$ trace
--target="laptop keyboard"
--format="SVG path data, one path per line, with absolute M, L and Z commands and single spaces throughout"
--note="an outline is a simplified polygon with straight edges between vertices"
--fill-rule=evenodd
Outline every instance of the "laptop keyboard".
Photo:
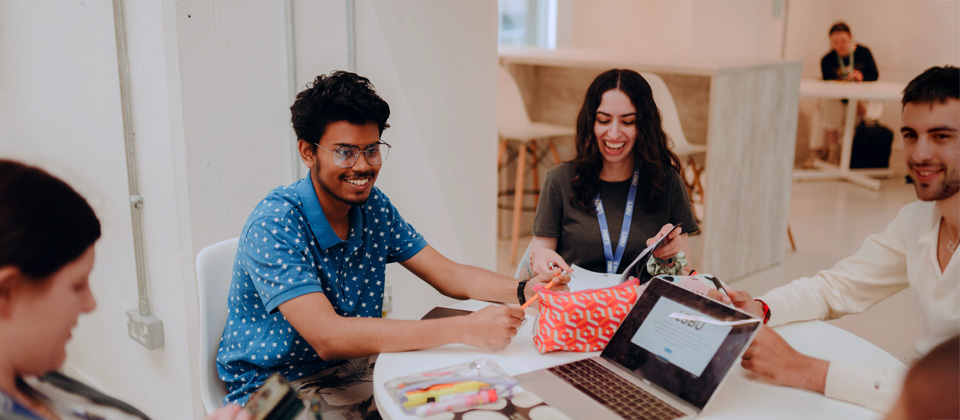
M 592 359 L 585 359 L 549 368 L 548 370 L 625 419 L 650 420 L 668 420 L 683 417 L 684 414 L 636 385 L 624 379 L 609 369 Z

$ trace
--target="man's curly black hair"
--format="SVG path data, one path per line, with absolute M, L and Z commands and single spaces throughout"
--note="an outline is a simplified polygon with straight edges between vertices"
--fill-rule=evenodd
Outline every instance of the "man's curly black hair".
M 300 92 L 290 109 L 292 116 L 291 120 L 296 134 L 299 139 L 315 145 L 319 142 L 329 124 L 338 121 L 347 121 L 353 124 L 361 125 L 371 122 L 376 122 L 381 134 L 390 125 L 386 122 L 390 114 L 390 107 L 376 92 L 372 83 L 366 78 L 351 72 L 341 71 L 334 71 L 327 75 L 320 75 L 304 90 Z

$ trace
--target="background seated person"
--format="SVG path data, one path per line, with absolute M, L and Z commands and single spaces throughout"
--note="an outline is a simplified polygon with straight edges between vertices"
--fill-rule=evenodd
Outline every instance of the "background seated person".
M 40 169 L 9 160 L 0 160 L 0 344 L 0 419 L 55 419 L 150 419 L 147 415 L 127 404 L 103 394 L 57 372 L 66 359 L 66 345 L 81 314 L 93 311 L 97 305 L 89 286 L 89 276 L 94 264 L 94 245 L 101 235 L 101 224 L 87 201 L 61 180 Z M 234 404 L 214 412 L 210 420 L 250 420 L 250 414 Z
M 686 264 L 685 256 L 689 253 L 685 232 L 696 232 L 698 228 L 685 187 L 680 176 L 680 159 L 671 151 L 650 86 L 640 74 L 631 70 L 613 69 L 598 75 L 588 89 L 577 119 L 576 132 L 576 157 L 570 162 L 561 163 L 548 171 L 535 216 L 527 277 L 541 275 L 556 266 L 570 272 L 569 264 L 574 264 L 587 270 L 612 274 L 620 272 L 651 242 L 680 222 L 684 233 L 674 232 L 654 254 L 662 262 L 655 272 L 677 274 Z
M 839 22 L 831 26 L 829 32 L 831 51 L 821 59 L 820 65 L 823 80 L 837 80 L 854 82 L 867 81 L 876 81 L 879 75 L 877 67 L 871 52 L 867 47 L 853 41 L 849 26 L 843 22 Z M 839 133 L 843 126 L 844 121 L 846 100 L 834 99 L 821 99 L 821 123 L 825 131 L 826 144 L 811 144 L 811 148 L 817 151 L 819 157 L 834 163 L 839 160 Z M 882 103 L 865 102 L 871 106 L 870 116 L 872 120 L 877 120 L 882 112 Z M 859 117 L 866 111 L 863 107 L 864 102 L 860 102 L 860 108 L 857 113 Z M 813 139 L 819 140 L 818 136 L 812 136 Z
M 840 261 L 830 269 L 772 290 L 756 301 L 746 292 L 729 291 L 729 299 L 712 290 L 711 297 L 729 302 L 751 313 L 768 318 L 770 326 L 804 320 L 837 318 L 850 313 L 859 313 L 908 287 L 912 287 L 924 312 L 925 335 L 915 345 L 918 355 L 927 353 L 937 344 L 960 333 L 960 267 L 958 262 L 957 244 L 960 239 L 960 91 L 960 70 L 956 67 L 932 67 L 912 80 L 904 90 L 901 131 L 904 139 L 904 154 L 919 200 L 906 205 L 882 233 L 869 236 L 856 253 Z M 817 359 L 798 353 L 770 328 L 764 327 L 743 356 L 743 367 L 777 384 L 809 389 L 833 398 L 849 401 L 880 412 L 888 411 L 893 404 L 902 382 L 903 372 L 870 369 Z
M 375 91 L 369 80 L 353 73 L 339 71 L 317 77 L 313 84 L 299 94 L 291 109 L 301 160 L 310 170 L 309 175 L 293 184 L 276 188 L 257 204 L 242 229 L 228 301 L 229 313 L 217 358 L 219 375 L 228 387 L 227 401 L 243 402 L 274 371 L 283 374 L 305 399 L 318 397 L 323 418 L 347 418 L 374 416 L 371 355 L 428 348 L 457 342 L 485 349 L 499 349 L 508 345 L 525 313 L 516 306 L 492 305 L 466 316 L 418 321 L 382 319 L 386 263 L 398 262 L 446 296 L 516 304 L 531 295 L 535 281 L 524 283 L 480 268 L 455 263 L 434 250 L 414 228 L 404 220 L 383 191 L 373 186 L 391 147 L 381 140 L 391 109 Z M 560 276 L 558 290 L 566 289 L 569 276 Z M 537 281 L 549 282 L 553 274 L 545 272 Z

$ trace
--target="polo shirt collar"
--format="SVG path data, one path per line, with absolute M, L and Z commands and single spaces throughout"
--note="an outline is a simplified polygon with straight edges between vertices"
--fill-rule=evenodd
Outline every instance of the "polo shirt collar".
M 298 191 L 308 222 L 320 248 L 325 250 L 345 242 L 339 238 L 332 228 L 324 213 L 313 185 L 309 172 L 308 175 L 299 181 Z M 351 234 L 348 238 L 351 244 L 359 241 L 359 237 L 362 227 L 362 220 L 360 206 L 351 206 L 349 217 Z

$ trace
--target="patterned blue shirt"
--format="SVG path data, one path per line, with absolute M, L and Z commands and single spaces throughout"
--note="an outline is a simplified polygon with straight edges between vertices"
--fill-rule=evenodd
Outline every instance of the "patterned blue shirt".
M 355 317 L 381 317 L 384 289 L 384 271 L 387 263 L 405 261 L 423 249 L 428 243 L 400 215 L 381 191 L 374 186 L 367 203 L 350 209 L 350 227 L 348 239 L 344 242 L 334 232 L 323 212 L 309 176 L 290 185 L 273 190 L 256 206 L 241 232 L 228 299 L 228 316 L 217 356 L 218 374 L 230 390 L 224 401 L 243 404 L 271 373 L 279 372 L 291 381 L 313 374 L 338 362 L 323 360 L 277 309 L 281 303 L 309 293 L 323 293 L 339 315 Z

